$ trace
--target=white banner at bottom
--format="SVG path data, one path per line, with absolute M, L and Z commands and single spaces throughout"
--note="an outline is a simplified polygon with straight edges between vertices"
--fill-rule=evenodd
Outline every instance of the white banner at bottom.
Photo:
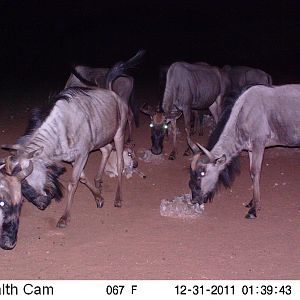
M 300 280 L 200 280 L 0 280 L 0 299 L 55 299 L 70 299 L 74 297 L 78 298 L 91 300 L 96 299 L 148 299 L 156 297 L 167 299 L 254 299 L 300 299 Z

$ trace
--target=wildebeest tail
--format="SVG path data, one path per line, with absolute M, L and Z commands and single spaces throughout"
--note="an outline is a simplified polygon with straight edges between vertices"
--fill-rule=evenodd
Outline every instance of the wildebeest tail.
M 139 50 L 133 57 L 128 60 L 124 62 L 122 61 L 117 63 L 110 69 L 106 75 L 106 81 L 105 79 L 107 89 L 110 89 L 110 86 L 115 79 L 120 76 L 125 76 L 130 74 L 130 72 L 140 64 L 144 55 L 146 51 L 144 50 Z

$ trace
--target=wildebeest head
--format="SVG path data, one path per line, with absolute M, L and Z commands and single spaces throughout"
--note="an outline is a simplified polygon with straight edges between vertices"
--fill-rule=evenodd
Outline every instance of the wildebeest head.
M 50 204 L 52 199 L 60 200 L 63 195 L 62 190 L 62 186 L 58 180 L 59 176 L 65 172 L 65 168 L 58 166 L 55 162 L 47 163 L 41 156 L 44 148 L 40 148 L 30 153 L 24 153 L 23 149 L 14 148 L 18 145 L 4 145 L 3 148 L 17 150 L 15 154 L 11 156 L 10 165 L 5 167 L 14 170 L 22 170 L 23 166 L 28 164 L 30 160 L 33 166 L 33 170 L 26 179 L 22 181 L 21 188 L 22 193 L 25 198 L 39 208 L 43 210 Z
M 154 108 L 147 104 L 144 104 L 141 109 L 142 112 L 150 116 L 151 122 L 150 121 L 151 135 L 151 140 L 152 142 L 151 151 L 154 155 L 158 155 L 162 153 L 163 149 L 163 144 L 164 138 L 168 131 L 168 124 L 173 120 L 175 120 L 181 116 L 181 112 L 175 112 L 171 114 L 167 115 L 162 111 L 158 109 L 155 110 Z
M 17 236 L 19 224 L 19 218 L 22 205 L 22 200 L 21 183 L 26 177 L 30 175 L 33 169 L 33 165 L 30 160 L 26 161 L 28 162 L 22 161 L 18 163 L 11 155 L 9 157 L 1 161 L 0 182 L 0 246 L 2 249 L 9 250 L 14 248 L 16 244 L 17 240 Z
M 195 204 L 196 203 L 202 204 L 212 199 L 216 190 L 220 172 L 223 170 L 226 163 L 226 156 L 214 157 L 211 152 L 210 152 L 199 144 L 197 144 L 200 149 L 205 153 L 196 153 L 192 159 L 190 167 L 190 177 L 189 186 L 191 190 L 192 194 L 192 198 L 191 202 Z
M 124 164 L 124 168 L 126 168 L 126 167 L 130 169 L 137 168 L 138 166 L 138 161 L 135 154 L 134 147 L 136 145 L 132 144 L 125 144 L 123 154 Z

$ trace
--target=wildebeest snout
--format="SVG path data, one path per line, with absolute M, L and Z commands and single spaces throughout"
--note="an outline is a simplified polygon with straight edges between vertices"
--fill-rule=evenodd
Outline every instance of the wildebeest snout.
M 14 248 L 16 244 L 17 240 L 18 226 L 18 221 L 9 221 L 11 222 L 4 223 L 2 229 L 2 234 L 0 242 L 0 247 L 5 250 L 10 250 Z

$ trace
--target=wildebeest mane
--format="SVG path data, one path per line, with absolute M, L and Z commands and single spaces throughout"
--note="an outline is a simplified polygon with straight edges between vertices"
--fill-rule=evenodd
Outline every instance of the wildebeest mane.
M 215 128 L 208 139 L 208 143 L 206 148 L 211 151 L 218 141 L 230 117 L 234 104 L 239 96 L 239 95 L 235 93 L 227 94 L 223 103 L 223 110 L 220 119 L 217 124 Z M 239 156 L 237 156 L 232 158 L 230 162 L 220 174 L 218 183 L 223 185 L 226 188 L 230 188 L 234 182 L 235 178 L 240 172 L 240 163 Z M 213 198 L 214 192 L 212 192 L 208 197 L 210 201 Z
M 17 141 L 18 145 L 19 144 L 25 145 L 26 141 L 43 123 L 50 114 L 53 108 L 58 100 L 64 100 L 69 102 L 75 95 L 81 94 L 90 97 L 86 91 L 92 88 L 78 87 L 71 87 L 51 96 L 47 104 L 42 107 L 36 107 L 32 109 L 29 118 L 27 126 L 24 133 Z
M 21 186 L 22 195 L 30 202 L 32 202 L 39 197 L 43 197 L 46 198 L 45 202 L 49 202 L 47 203 L 50 204 L 51 200 L 54 199 L 57 201 L 61 200 L 63 196 L 63 186 L 59 181 L 59 176 L 63 174 L 64 173 L 66 169 L 63 167 L 55 165 L 57 164 L 54 164 L 47 166 L 47 177 L 46 184 L 44 188 L 44 190 L 46 194 L 46 196 L 39 195 L 32 186 L 28 184 L 27 180 L 23 180 Z
M 58 201 L 63 197 L 63 186 L 59 181 L 58 179 L 60 175 L 61 175 L 66 171 L 65 167 L 59 166 L 55 164 L 54 164 L 47 166 L 47 182 L 45 188 L 46 193 L 53 198 Z

